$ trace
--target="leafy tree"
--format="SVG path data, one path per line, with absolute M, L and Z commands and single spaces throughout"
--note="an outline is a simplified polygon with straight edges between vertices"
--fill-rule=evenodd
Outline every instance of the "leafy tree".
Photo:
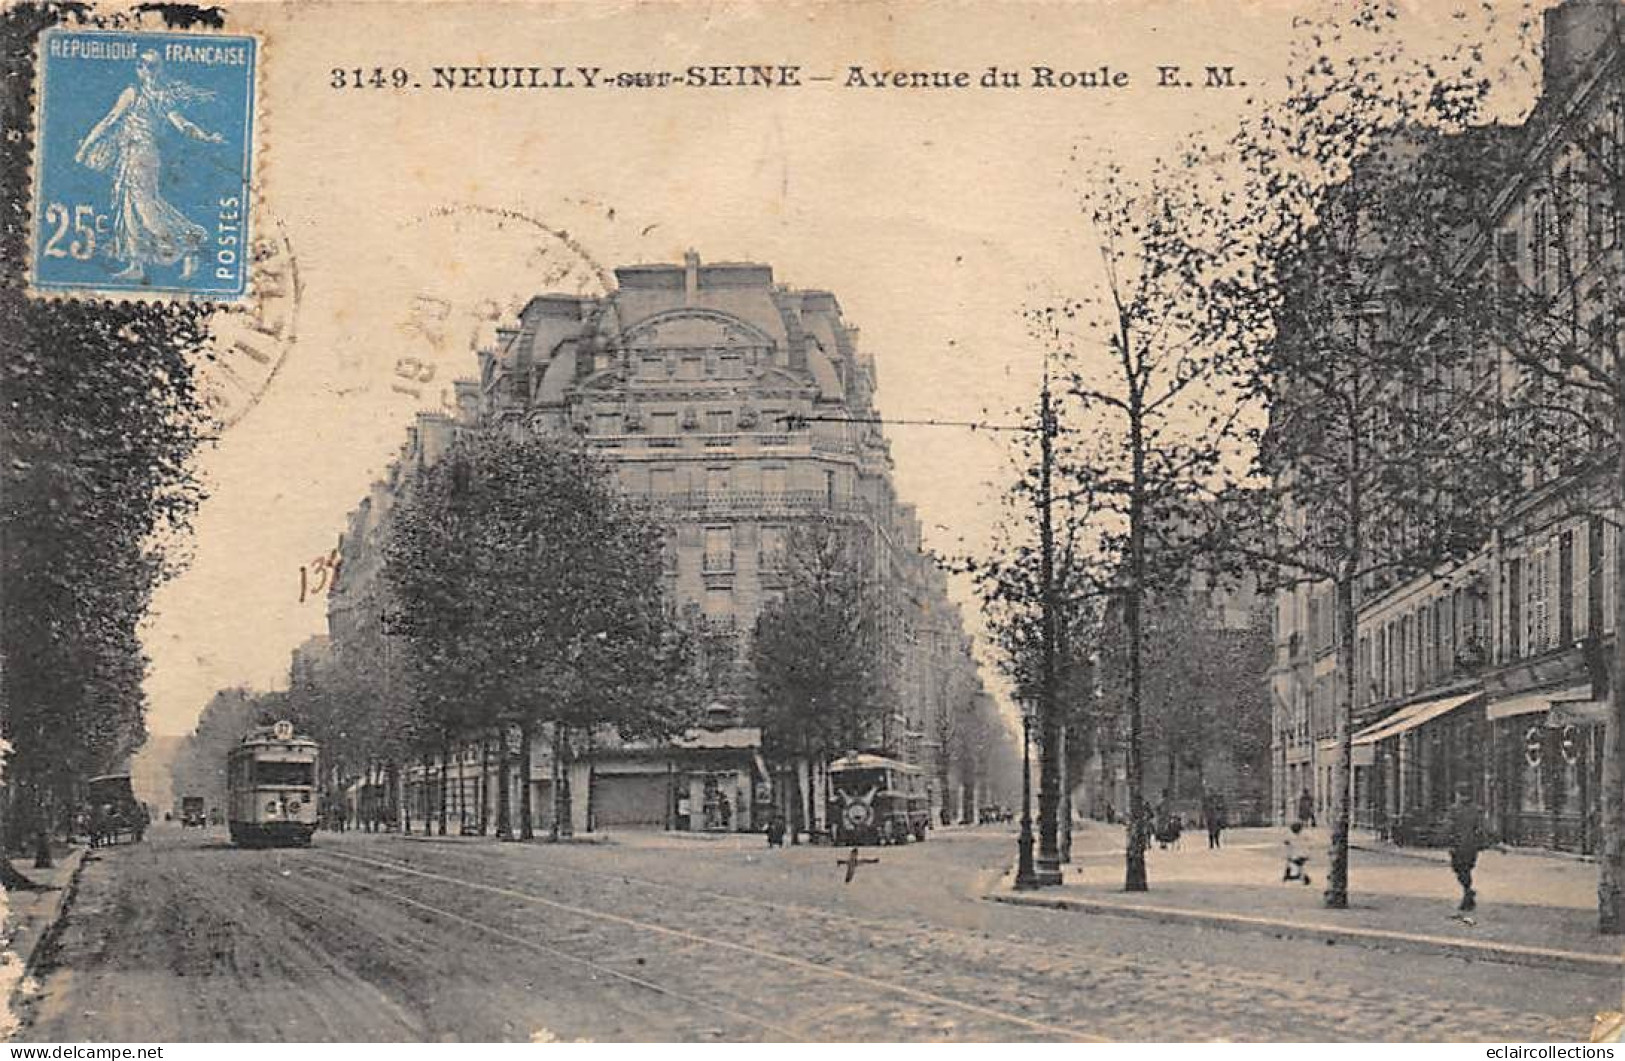
M 1013 684 L 1015 698 L 1029 711 L 1046 700 L 1046 680 L 1053 682 L 1056 730 L 1047 738 L 1058 743 L 1065 732 L 1068 760 L 1077 761 L 1079 750 L 1089 746 L 1088 730 L 1093 723 L 1092 663 L 1102 596 L 1101 575 L 1092 537 L 1094 513 L 1090 496 L 1065 476 L 1069 468 L 1060 464 L 1061 482 L 1044 482 L 1043 438 L 1040 429 L 1022 433 L 1016 447 L 1016 477 L 1003 500 L 1005 510 L 990 555 L 961 562 L 963 569 L 973 576 L 985 605 L 1003 671 Z M 1040 785 L 1040 830 L 1059 849 L 1068 846 L 1069 818 L 1054 757 L 1045 755 L 1041 764 L 1050 768 Z M 1036 423 L 1048 426 L 1051 447 L 1067 430 L 1068 404 L 1046 393 Z M 1047 564 L 1043 545 L 1046 504 L 1054 540 Z M 1052 623 L 1052 640 L 1046 639 L 1046 623 Z M 1037 736 L 1041 747 L 1047 735 L 1042 730 Z M 1047 566 L 1050 593 L 1045 592 Z
M 1221 312 L 1231 278 L 1246 268 L 1244 251 L 1227 224 L 1230 194 L 1193 153 L 1174 170 L 1159 166 L 1146 179 L 1132 179 L 1113 165 L 1093 170 L 1083 201 L 1084 216 L 1101 254 L 1098 295 L 1058 301 L 1028 312 L 1034 333 L 1059 369 L 1063 399 L 1073 415 L 1057 439 L 1055 464 L 1063 493 L 1086 498 L 1087 542 L 1094 556 L 1096 584 L 1118 610 L 1126 652 L 1126 762 L 1130 802 L 1124 890 L 1146 890 L 1147 821 L 1142 762 L 1143 614 L 1148 595 L 1185 579 L 1209 547 L 1196 528 L 1242 448 L 1245 402 L 1238 386 L 1241 349 L 1229 314 Z
M 177 544 L 201 495 L 187 465 L 206 420 L 191 368 L 204 351 L 208 308 L 192 305 L 49 301 L 28 297 L 23 286 L 31 205 L 28 187 L 30 139 L 19 135 L 0 143 L 0 331 L 7 339 L 0 366 L 0 575 L 0 728 L 12 747 L 8 830 L 13 844 L 25 830 L 42 842 L 48 826 L 67 822 L 87 776 L 119 768 L 145 738 L 142 678 L 146 662 L 136 632 L 155 585 L 174 571 Z M 63 15 L 63 8 L 21 5 L 0 12 L 0 71 L 9 85 L 31 84 L 36 35 Z M 30 127 L 30 94 L 16 91 L 0 95 L 0 123 L 10 130 Z
M 1339 674 L 1330 864 L 1326 904 L 1347 906 L 1356 625 L 1362 594 L 1468 556 L 1486 540 L 1496 500 L 1507 488 L 1505 438 L 1482 425 L 1500 423 L 1495 387 L 1463 368 L 1472 352 L 1449 308 L 1461 305 L 1463 275 L 1454 266 L 1466 225 L 1501 165 L 1502 134 L 1494 127 L 1473 129 L 1488 82 L 1477 45 L 1468 41 L 1441 56 L 1409 54 L 1393 34 L 1394 11 L 1371 3 L 1347 19 L 1305 25 L 1285 100 L 1244 124 L 1229 146 L 1246 171 L 1245 189 L 1229 219 L 1258 265 L 1228 279 L 1221 293 L 1225 335 L 1259 350 L 1254 388 L 1271 408 L 1257 467 L 1273 483 L 1259 510 L 1264 518 L 1231 543 L 1278 584 L 1305 581 L 1332 586 Z M 1238 528 L 1245 499 L 1223 511 Z
M 871 557 L 857 529 L 833 522 L 808 521 L 792 528 L 786 553 L 786 586 L 781 596 L 768 602 L 759 613 L 749 649 L 757 690 L 757 715 L 762 729 L 764 749 L 771 755 L 823 762 L 844 752 L 877 746 L 890 701 L 881 651 L 883 612 Z M 805 821 L 814 820 L 809 801 Z
M 406 644 L 420 722 L 417 731 L 435 742 L 454 732 L 520 729 L 525 750 L 536 727 L 551 725 L 558 743 L 597 727 L 612 726 L 627 740 L 672 736 L 690 727 L 698 707 L 692 682 L 694 645 L 662 594 L 661 550 L 665 529 L 619 489 L 606 469 L 571 440 L 494 430 L 464 434 L 441 460 L 418 474 L 395 508 L 385 552 L 385 579 L 400 611 L 394 625 Z M 556 777 L 557 822 L 570 820 L 567 789 Z M 499 829 L 506 824 L 507 783 L 499 784 Z M 523 786 L 522 827 L 529 827 L 529 779 Z

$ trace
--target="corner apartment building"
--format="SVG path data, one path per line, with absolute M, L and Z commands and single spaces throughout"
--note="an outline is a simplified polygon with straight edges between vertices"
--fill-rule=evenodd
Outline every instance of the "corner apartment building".
M 702 262 L 692 252 L 682 264 L 625 266 L 616 270 L 617 290 L 602 299 L 545 293 L 532 299 L 478 356 L 479 379 L 457 382 L 457 415 L 421 414 L 394 466 L 352 516 L 342 547 L 345 576 L 329 610 L 336 645 L 371 621 L 357 606 L 377 579 L 380 544 L 395 496 L 408 487 L 413 469 L 438 459 L 457 432 L 483 425 L 575 434 L 613 466 L 625 490 L 653 501 L 669 520 L 665 578 L 670 595 L 704 615 L 711 650 L 732 655 L 731 679 L 713 691 L 703 729 L 667 747 L 628 746 L 611 734 L 595 735 L 593 752 L 567 765 L 576 826 L 633 824 L 682 829 L 752 829 L 795 788 L 815 786 L 808 764 L 767 763 L 750 716 L 746 639 L 762 606 L 783 591 L 793 527 L 806 520 L 839 521 L 862 536 L 877 577 L 883 622 L 883 664 L 899 707 L 868 735 L 871 745 L 923 766 L 930 776 L 936 817 L 965 789 L 943 734 L 985 700 L 967 635 L 942 573 L 923 551 L 915 509 L 895 496 L 889 448 L 874 403 L 878 372 L 831 293 L 779 286 L 767 264 Z M 460 751 L 446 772 L 452 813 L 465 821 L 494 800 L 490 758 L 481 740 Z M 529 783 L 544 823 L 551 812 L 552 756 L 539 736 Z M 436 803 L 437 764 L 410 781 L 423 808 Z

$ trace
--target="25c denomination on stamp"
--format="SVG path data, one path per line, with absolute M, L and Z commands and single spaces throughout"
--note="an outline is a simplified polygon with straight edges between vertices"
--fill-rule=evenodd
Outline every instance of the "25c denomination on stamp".
M 56 29 L 41 34 L 36 99 L 31 288 L 35 293 L 117 298 L 165 296 L 234 303 L 248 295 L 252 247 L 250 187 L 254 142 L 257 41 L 254 37 L 170 32 L 124 32 Z

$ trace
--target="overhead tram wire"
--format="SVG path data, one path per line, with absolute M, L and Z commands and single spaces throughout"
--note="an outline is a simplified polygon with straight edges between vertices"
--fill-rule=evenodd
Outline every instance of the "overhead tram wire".
M 875 417 L 848 417 L 790 413 L 775 418 L 791 430 L 814 422 L 831 423 L 870 424 L 884 426 L 923 426 L 961 428 L 976 431 L 1041 434 L 1043 429 L 1040 425 L 1002 424 L 983 421 L 962 421 L 927 418 L 922 419 Z M 1067 433 L 1073 430 L 1055 425 L 1051 432 L 1056 434 Z

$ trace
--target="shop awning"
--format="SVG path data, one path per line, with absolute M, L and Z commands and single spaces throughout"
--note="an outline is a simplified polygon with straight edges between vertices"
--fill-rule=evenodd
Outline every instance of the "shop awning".
M 1589 695 L 1583 699 L 1553 699 L 1546 721 L 1547 726 L 1556 728 L 1574 725 L 1595 725 L 1606 724 L 1611 706 L 1608 701 L 1590 699 Z
M 1355 745 L 1372 744 L 1395 736 L 1445 715 L 1482 698 L 1483 694 L 1480 689 L 1469 692 L 1412 704 L 1357 733 L 1354 738 Z
M 1504 699 L 1491 702 L 1487 708 L 1487 718 L 1492 721 L 1523 715 L 1546 712 L 1555 701 L 1590 700 L 1591 687 L 1589 683 L 1561 690 L 1549 689 L 1523 693 Z

